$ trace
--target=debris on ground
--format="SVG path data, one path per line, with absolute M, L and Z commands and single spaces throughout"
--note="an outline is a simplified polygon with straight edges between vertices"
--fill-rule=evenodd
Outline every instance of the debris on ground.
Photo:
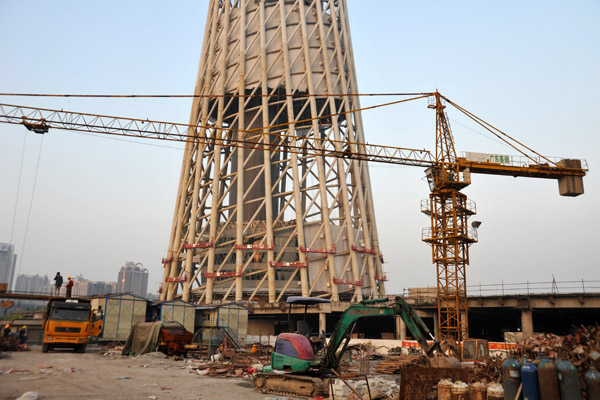
M 26 344 L 21 344 L 18 336 L 0 336 L 0 353 L 4 351 L 30 351 L 30 347 Z
M 333 379 L 330 388 L 333 392 L 333 398 L 343 400 L 348 399 L 356 399 L 356 392 L 364 399 L 392 399 L 396 398 L 399 392 L 400 388 L 393 378 L 389 379 L 381 377 L 370 377 L 366 379 L 364 378 L 346 379 Z
M 39 399 L 39 395 L 38 392 L 32 391 L 30 391 L 25 393 L 15 400 L 37 400 Z

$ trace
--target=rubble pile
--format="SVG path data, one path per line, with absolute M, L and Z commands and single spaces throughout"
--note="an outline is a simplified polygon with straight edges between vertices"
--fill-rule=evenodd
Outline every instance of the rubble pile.
M 502 356 L 498 355 L 491 357 L 486 357 L 482 362 L 478 362 L 474 364 L 471 376 L 471 382 L 496 383 L 502 383 L 503 370 L 502 369 L 505 358 Z
M 515 355 L 520 358 L 529 358 L 533 359 L 543 354 L 552 359 L 559 357 L 564 360 L 567 360 L 574 364 L 580 372 L 585 371 L 592 366 L 600 369 L 600 326 L 595 326 L 586 327 L 582 326 L 577 328 L 574 333 L 566 336 L 559 336 L 552 334 L 548 334 L 534 335 L 516 344 Z
M 427 367 L 431 365 L 427 357 L 423 355 L 402 355 L 400 356 L 391 356 L 386 359 L 378 364 L 375 368 L 376 373 L 381 374 L 399 374 L 403 368 L 408 367 Z

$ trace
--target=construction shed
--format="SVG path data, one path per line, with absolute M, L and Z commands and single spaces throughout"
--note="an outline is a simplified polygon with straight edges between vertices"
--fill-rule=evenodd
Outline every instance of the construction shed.
M 195 332 L 196 310 L 196 305 L 180 300 L 175 300 L 159 303 L 153 305 L 157 314 L 157 319 L 160 321 L 173 321 L 178 322 L 185 327 L 186 330 L 193 333 Z
M 99 341 L 103 342 L 112 341 L 126 341 L 129 336 L 132 326 L 138 322 L 145 322 L 148 300 L 142 297 L 131 294 L 110 294 L 112 295 L 100 296 L 91 298 L 92 309 L 96 310 L 100 308 L 104 310 L 103 325 L 102 333 L 99 337 Z
M 197 320 L 199 324 L 198 328 L 213 327 L 220 327 L 225 328 L 231 337 L 240 345 L 245 345 L 248 331 L 248 308 L 235 303 L 218 305 L 204 306 L 196 307 L 198 314 Z

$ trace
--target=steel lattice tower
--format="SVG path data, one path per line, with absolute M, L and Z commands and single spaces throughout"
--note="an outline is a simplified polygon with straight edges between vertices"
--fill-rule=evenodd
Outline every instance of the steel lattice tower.
M 314 138 L 346 141 L 348 153 L 358 151 L 355 144 L 365 142 L 359 105 L 357 83 L 345 0 L 211 0 L 207 20 L 190 124 L 198 126 L 197 130 L 190 129 L 189 135 L 206 136 L 211 140 L 186 143 L 167 259 L 162 260 L 165 266 L 162 299 L 173 299 L 180 292 L 183 300 L 210 303 L 222 301 L 266 301 L 276 303 L 289 294 L 323 296 L 335 301 L 382 297 L 385 293 L 367 163 L 355 159 L 317 156 L 298 151 L 269 151 L 275 147 L 298 146 L 306 148 Z M 230 139 L 259 141 L 264 145 L 231 146 Z

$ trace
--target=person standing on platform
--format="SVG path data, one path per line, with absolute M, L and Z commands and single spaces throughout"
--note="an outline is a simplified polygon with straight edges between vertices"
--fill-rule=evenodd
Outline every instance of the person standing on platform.
M 74 285 L 74 283 L 70 276 L 68 276 L 68 282 L 66 286 L 66 296 L 67 298 L 71 298 L 72 294 L 72 289 Z
M 55 283 L 54 297 L 55 296 L 60 296 L 60 293 L 61 287 L 63 283 L 63 278 L 60 274 L 58 271 L 54 279 Z

